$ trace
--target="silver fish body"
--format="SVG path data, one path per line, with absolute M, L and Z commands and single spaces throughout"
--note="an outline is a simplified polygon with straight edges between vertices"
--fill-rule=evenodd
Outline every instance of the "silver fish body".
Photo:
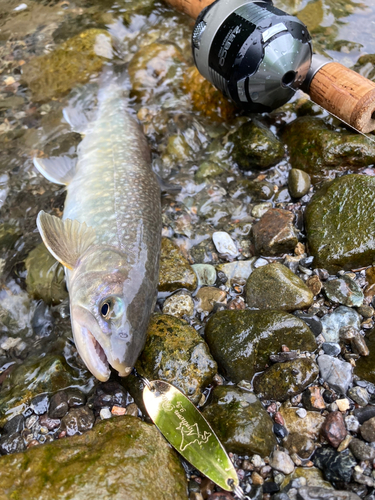
M 161 234 L 161 220 L 160 191 L 156 176 L 151 169 L 150 154 L 146 140 L 138 124 L 127 112 L 127 100 L 122 97 L 122 89 L 115 84 L 111 84 L 100 92 L 97 118 L 89 126 L 85 136 L 78 149 L 78 159 L 74 174 L 68 185 L 63 218 L 64 222 L 78 221 L 79 231 L 86 225 L 95 231 L 92 243 L 86 246 L 87 239 L 82 231 L 80 246 L 85 249 L 74 259 L 75 263 L 67 273 L 73 334 L 78 351 L 92 373 L 100 380 L 107 380 L 110 374 L 108 363 L 118 370 L 121 377 L 129 374 L 144 345 L 148 322 L 156 301 Z M 67 259 L 59 258 L 59 245 L 55 233 L 48 239 L 48 232 L 42 218 L 38 222 L 43 239 L 53 254 L 66 265 Z

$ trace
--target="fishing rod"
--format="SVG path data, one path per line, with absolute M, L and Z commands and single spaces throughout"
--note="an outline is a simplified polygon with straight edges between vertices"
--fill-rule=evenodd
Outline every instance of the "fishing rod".
M 300 89 L 307 93 L 313 101 L 361 133 L 369 133 L 375 129 L 375 83 L 340 64 L 313 53 L 311 37 L 305 25 L 297 18 L 274 7 L 271 0 L 165 0 L 168 4 L 196 20 L 192 36 L 192 46 L 195 63 L 200 73 L 225 95 L 240 107 L 251 112 L 268 112 L 288 102 L 296 90 Z

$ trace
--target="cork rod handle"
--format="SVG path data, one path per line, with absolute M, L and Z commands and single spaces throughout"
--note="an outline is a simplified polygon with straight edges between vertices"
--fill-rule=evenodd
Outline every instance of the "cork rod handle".
M 364 133 L 369 133 L 375 129 L 375 83 L 353 71 L 338 63 L 334 62 L 325 65 L 315 74 L 310 84 L 308 92 L 312 100 L 354 128 Z

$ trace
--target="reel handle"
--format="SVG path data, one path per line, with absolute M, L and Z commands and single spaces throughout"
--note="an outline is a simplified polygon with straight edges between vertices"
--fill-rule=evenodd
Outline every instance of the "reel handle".
M 322 63 L 320 57 L 314 54 L 311 69 L 301 88 L 309 94 L 312 100 L 353 128 L 363 133 L 368 133 L 375 130 L 375 83 L 340 64 L 335 62 L 330 62 L 326 60 Z M 195 19 L 204 8 L 212 4 L 214 0 L 165 0 L 169 5 Z

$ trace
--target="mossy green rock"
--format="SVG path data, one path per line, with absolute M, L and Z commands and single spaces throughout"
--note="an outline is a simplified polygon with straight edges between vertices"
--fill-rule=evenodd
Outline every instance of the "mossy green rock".
M 359 57 L 353 69 L 360 74 L 366 78 L 371 79 L 369 80 L 375 81 L 375 54 L 366 54 Z
M 255 373 L 264 369 L 269 361 L 269 356 L 280 351 L 282 345 L 286 345 L 292 350 L 313 351 L 316 347 L 315 338 L 308 326 L 300 319 L 290 314 L 280 311 L 225 310 L 217 312 L 207 323 L 205 331 L 205 337 L 211 352 L 224 374 L 234 382 L 238 382 L 242 380 L 251 380 Z
M 93 386 L 94 378 L 88 371 L 84 370 L 74 369 L 68 365 L 64 358 L 60 356 L 52 354 L 48 354 L 43 358 L 39 358 L 35 356 L 31 356 L 11 371 L 10 375 L 3 382 L 0 393 L 0 426 L 3 426 L 7 419 L 15 413 L 21 412 L 32 398 L 37 395 L 45 393 L 53 394 L 59 390 L 74 386 L 78 386 L 82 390 L 89 389 Z
M 270 399 L 279 401 L 283 401 L 300 393 L 317 378 L 319 371 L 317 364 L 309 358 L 300 358 L 283 363 L 277 363 L 272 366 L 254 379 L 254 391 L 261 397 L 265 399 Z
M 253 168 L 260 169 L 264 169 L 268 168 L 282 160 L 284 153 L 284 147 L 280 140 L 265 126 L 256 120 L 252 120 L 240 126 L 234 133 L 229 136 L 229 140 L 233 142 L 233 147 L 232 154 L 234 159 L 242 169 L 249 170 Z
M 337 132 L 329 129 L 322 119 L 306 116 L 295 120 L 286 127 L 283 138 L 288 146 L 292 167 L 307 172 L 311 177 L 313 183 L 334 179 L 337 173 L 351 169 L 356 169 L 374 163 L 375 151 L 375 145 L 366 138 L 360 135 L 347 132 Z
M 256 396 L 252 393 L 243 389 L 231 386 L 216 386 L 211 395 L 212 399 L 209 405 L 204 408 L 203 414 L 210 424 L 218 437 L 227 451 L 244 455 L 260 454 L 263 457 L 269 455 L 276 444 L 276 440 L 273 431 L 273 423 L 270 417 Z
M 291 311 L 308 308 L 312 304 L 314 296 L 312 291 L 307 287 L 303 281 L 284 265 L 277 263 L 274 263 L 255 269 L 248 279 L 246 285 L 246 300 L 249 307 L 260 309 L 275 309 L 287 311 Z
M 137 371 L 143 376 L 151 380 L 160 379 L 171 383 L 180 389 L 195 403 L 199 402 L 204 388 L 211 383 L 212 379 L 217 372 L 217 365 L 210 353 L 207 345 L 198 333 L 186 322 L 170 315 L 153 315 L 148 330 L 146 344 L 142 353 L 136 364 Z
M 225 168 L 220 165 L 211 161 L 205 161 L 200 165 L 194 176 L 197 183 L 198 182 L 204 182 L 206 179 L 216 177 L 225 172 Z
M 65 95 L 77 84 L 87 82 L 92 75 L 100 71 L 104 61 L 112 58 L 111 38 L 108 32 L 104 30 L 92 28 L 84 31 L 63 43 L 53 51 L 47 54 L 33 58 L 23 66 L 23 80 L 31 90 L 33 101 L 45 101 Z
M 341 269 L 352 269 L 370 265 L 375 259 L 375 177 L 352 174 L 337 179 L 317 192 L 307 207 L 305 216 L 306 228 L 309 250 L 314 257 L 314 267 L 326 268 L 332 275 Z
M 175 246 L 168 238 L 162 238 L 159 276 L 159 291 L 170 292 L 183 288 L 193 291 L 197 288 L 197 276 L 185 257 L 181 253 L 177 246 Z
M 26 284 L 29 295 L 38 300 L 42 299 L 45 303 L 54 305 L 58 304 L 68 297 L 68 293 L 66 287 L 64 269 L 62 265 L 52 256 L 43 243 L 34 248 L 25 260 L 25 266 L 27 270 Z
M 184 471 L 176 454 L 155 427 L 131 416 L 123 416 L 98 423 L 93 430 L 82 435 L 55 441 L 49 444 L 32 448 L 26 452 L 0 457 L 0 498 L 16 500 L 58 500 L 79 499 L 92 500 L 102 499 L 121 500 L 125 499 L 140 500 L 185 500 L 187 496 L 187 485 Z
M 18 228 L 6 223 L 2 223 L 4 224 L 0 224 L 0 251 L 4 251 L 8 250 L 12 248 L 19 237 L 21 233 Z
M 290 195 L 294 198 L 299 198 L 305 195 L 309 191 L 311 184 L 311 178 L 307 173 L 300 169 L 292 168 L 289 173 L 288 180 L 288 187 Z
M 358 376 L 360 379 L 375 383 L 375 328 L 366 336 L 366 343 L 369 349 L 369 356 L 362 356 L 356 361 L 356 365 L 354 369 L 354 374 Z

